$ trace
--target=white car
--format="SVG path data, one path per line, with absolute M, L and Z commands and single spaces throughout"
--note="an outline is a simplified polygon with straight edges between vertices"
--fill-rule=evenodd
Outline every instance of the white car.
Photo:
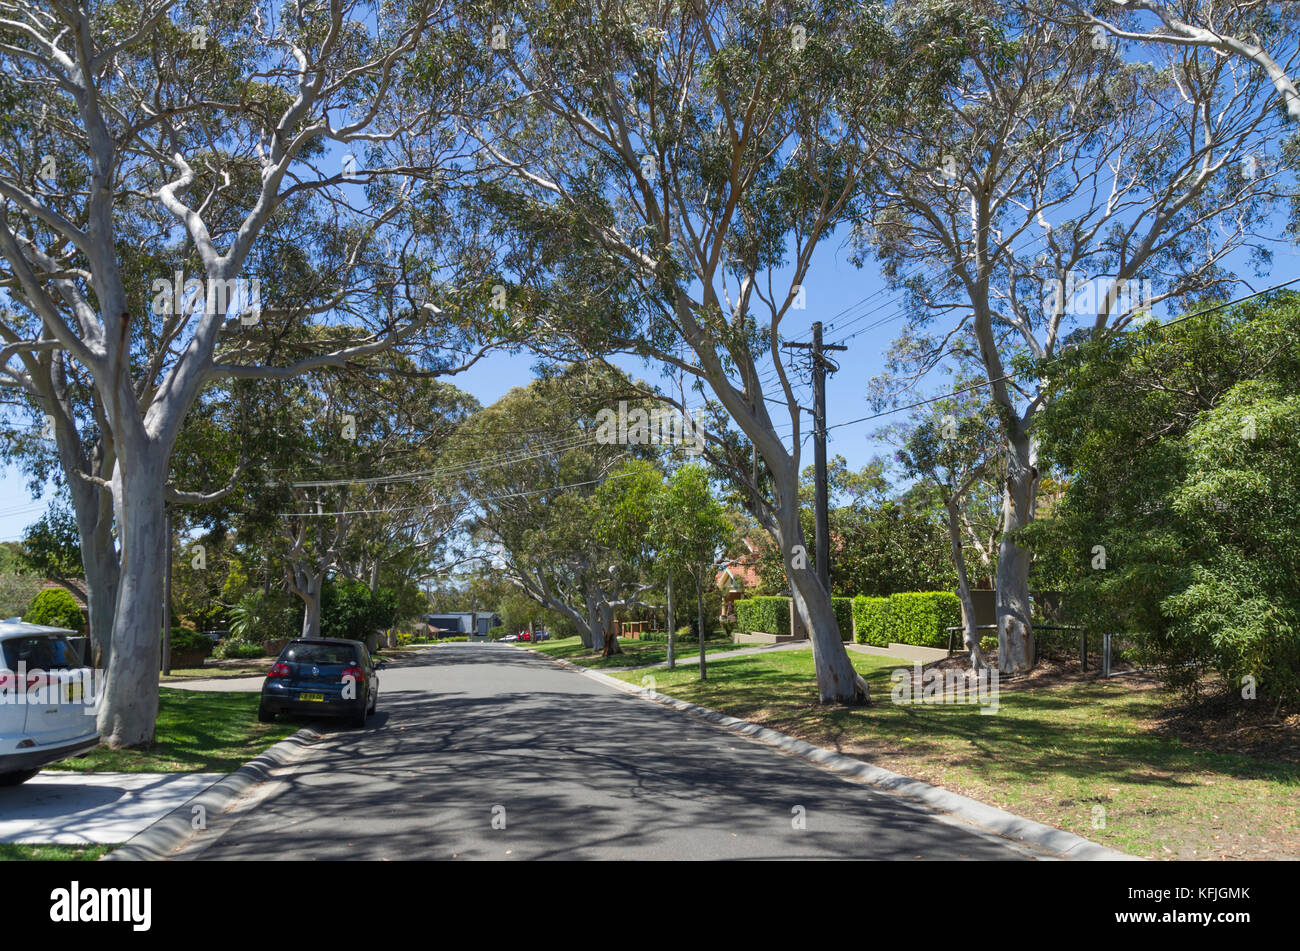
M 11 620 L 0 621 L 0 786 L 18 785 L 34 776 L 45 765 L 89 752 L 100 744 L 93 710 L 93 673 L 85 665 L 75 644 L 69 641 L 70 630 Z

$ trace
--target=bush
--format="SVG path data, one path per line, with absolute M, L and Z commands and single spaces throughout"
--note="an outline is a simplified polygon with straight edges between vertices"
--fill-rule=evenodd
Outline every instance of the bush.
M 675 634 L 675 642 L 679 644 L 686 640 L 692 643 L 697 643 L 697 635 L 694 626 L 682 626 Z M 666 644 L 668 640 L 667 632 L 643 632 L 640 636 L 640 640 L 644 642 L 662 643 Z M 725 631 L 713 630 L 706 635 L 706 640 L 730 639 Z
M 947 648 L 949 636 L 946 628 L 961 625 L 961 609 L 960 598 L 952 592 L 924 592 L 892 595 L 890 599 L 894 612 L 895 628 L 893 640 L 901 643 L 939 648 Z
M 246 592 L 229 612 L 231 636 L 233 640 L 248 643 L 260 643 L 296 636 L 302 629 L 302 606 L 300 601 L 275 593 L 266 593 L 260 590 Z
M 831 597 L 832 605 L 842 640 L 847 641 L 851 640 L 853 635 L 853 599 L 845 597 Z
M 500 638 L 506 634 L 506 628 L 504 624 L 491 627 L 488 632 L 489 637 L 495 640 Z
M 33 599 L 23 621 L 35 624 L 67 628 L 82 634 L 85 630 L 86 620 L 74 597 L 63 588 L 50 588 L 39 592 Z
M 946 649 L 948 642 L 947 627 L 958 626 L 961 620 L 960 598 L 951 592 L 895 593 L 887 598 L 869 598 L 861 595 L 853 600 L 853 617 L 857 627 L 857 639 L 861 643 L 885 647 L 891 642 Z
M 883 647 L 887 647 L 889 642 L 890 617 L 889 610 L 889 597 L 871 597 L 860 595 L 852 600 L 853 619 L 856 631 L 856 638 L 859 643 Z
M 790 635 L 790 598 L 775 595 L 736 600 L 736 628 L 742 632 L 749 633 L 765 633 L 777 635 Z
M 210 655 L 215 647 L 214 643 L 210 638 L 190 629 L 182 628 L 172 628 L 170 640 L 170 646 L 174 655 L 178 653 Z
M 396 634 L 396 642 L 398 647 L 404 647 L 408 646 L 414 641 L 415 637 L 413 633 L 398 631 Z
M 239 639 L 230 638 L 215 647 L 214 655 L 220 659 L 248 659 L 265 657 L 265 650 L 261 644 L 238 640 Z
M 397 596 L 391 589 L 383 588 L 373 592 L 365 584 L 348 579 L 337 578 L 326 582 L 322 588 L 321 605 L 321 635 L 325 637 L 364 641 L 368 636 L 389 626 L 397 612 Z

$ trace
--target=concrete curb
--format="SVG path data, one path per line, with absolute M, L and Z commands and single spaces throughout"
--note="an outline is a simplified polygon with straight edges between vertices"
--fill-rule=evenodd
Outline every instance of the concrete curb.
M 101 857 L 100 861 L 120 860 L 125 861 L 167 859 L 196 833 L 193 827 L 194 808 L 201 806 L 209 823 L 241 798 L 253 787 L 265 781 L 272 770 L 286 764 L 323 734 L 310 727 L 304 727 L 292 735 L 277 743 L 227 776 L 210 786 L 133 836 L 126 843 Z
M 659 703 L 798 756 L 854 781 L 865 783 L 954 817 L 991 833 L 1062 858 L 1077 861 L 1140 861 L 1144 859 L 1096 843 L 1082 837 L 1014 814 L 1007 811 L 867 763 L 762 726 L 644 688 L 562 659 L 547 657 L 553 662 L 629 694 Z

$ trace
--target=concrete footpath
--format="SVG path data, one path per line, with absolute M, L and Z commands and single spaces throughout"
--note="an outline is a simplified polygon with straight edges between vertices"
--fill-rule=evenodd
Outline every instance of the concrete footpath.
M 76 845 L 123 843 L 224 777 L 219 773 L 91 773 L 44 771 L 20 786 L 0 788 L 0 843 Z

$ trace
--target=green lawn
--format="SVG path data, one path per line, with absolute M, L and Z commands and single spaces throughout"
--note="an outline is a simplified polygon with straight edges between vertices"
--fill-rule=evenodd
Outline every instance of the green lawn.
M 115 848 L 117 845 L 79 845 L 75 846 L 55 845 L 31 845 L 0 843 L 0 861 L 93 861 Z
M 982 715 L 977 707 L 954 704 L 901 705 L 892 703 L 889 670 L 906 665 L 898 660 L 850 653 L 851 660 L 872 686 L 873 706 L 849 708 L 817 705 L 811 651 L 799 650 L 717 660 L 710 665 L 709 680 L 700 683 L 693 668 L 654 673 L 659 691 L 782 731 L 1133 854 L 1154 858 L 1207 859 L 1300 858 L 1300 764 L 1194 747 L 1154 730 L 1156 716 L 1175 699 L 1163 689 L 1108 681 L 1000 693 L 998 713 Z M 629 672 L 615 675 L 636 684 L 641 674 Z
M 667 642 L 645 641 L 620 638 L 619 643 L 623 653 L 606 658 L 585 648 L 578 636 L 565 638 L 543 641 L 537 644 L 524 643 L 520 645 L 555 658 L 564 659 L 580 666 L 594 668 L 643 666 L 667 661 Z M 679 665 L 695 664 L 692 669 L 698 669 L 699 643 L 695 638 L 682 638 L 676 642 L 675 659 Z M 753 645 L 736 645 L 727 640 L 718 639 L 706 641 L 706 654 L 734 650 Z
M 173 668 L 170 674 L 159 677 L 163 684 L 176 680 L 195 679 L 215 679 L 242 678 L 254 676 L 265 676 L 274 662 L 274 658 L 264 658 L 226 667 Z
M 262 724 L 257 719 L 258 693 L 188 691 L 160 687 L 161 701 L 155 740 L 150 748 L 115 750 L 102 746 L 83 758 L 60 761 L 45 768 L 85 772 L 231 772 L 298 729 L 300 724 L 293 721 Z

